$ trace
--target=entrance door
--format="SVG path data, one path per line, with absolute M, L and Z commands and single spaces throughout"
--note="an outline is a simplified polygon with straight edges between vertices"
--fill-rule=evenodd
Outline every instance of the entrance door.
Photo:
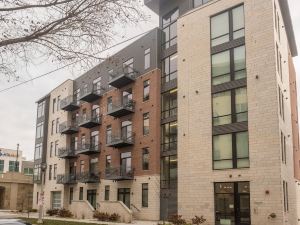
M 4 209 L 4 205 L 5 193 L 5 188 L 4 187 L 0 187 L 0 209 Z
M 96 208 L 96 203 L 97 205 L 96 200 L 96 195 L 97 191 L 94 189 L 92 190 L 87 190 L 87 201 L 92 205 L 95 210 Z
M 130 210 L 130 189 L 128 188 L 119 188 L 118 191 L 118 201 L 122 201 Z
M 249 182 L 237 182 L 233 183 L 215 183 L 215 205 L 216 225 L 251 225 L 250 214 L 250 191 Z

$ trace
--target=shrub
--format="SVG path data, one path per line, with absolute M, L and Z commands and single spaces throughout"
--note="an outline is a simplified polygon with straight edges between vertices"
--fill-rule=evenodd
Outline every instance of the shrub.
M 175 225 L 185 225 L 186 223 L 186 222 L 182 217 L 182 215 L 178 215 L 174 214 L 176 215 L 171 215 L 168 220 L 170 222 L 174 224 Z
M 33 212 L 34 213 L 39 211 L 36 209 L 29 209 L 29 212 Z
M 205 220 L 203 216 L 200 217 L 196 216 L 193 218 L 192 217 L 192 222 L 194 225 L 198 225 L 202 224 L 206 222 L 206 218 Z
M 110 217 L 111 216 L 107 213 L 99 212 L 100 211 L 95 211 L 93 217 L 100 221 L 109 221 Z
M 59 209 L 48 209 L 46 212 L 46 214 L 50 215 L 48 216 L 53 216 L 58 214 Z
M 116 213 L 114 213 L 110 215 L 109 220 L 112 222 L 118 222 L 120 219 L 120 215 Z
M 63 208 L 59 210 L 57 215 L 60 217 L 67 218 L 69 218 L 73 217 L 73 214 L 71 213 L 72 212 L 66 209 Z

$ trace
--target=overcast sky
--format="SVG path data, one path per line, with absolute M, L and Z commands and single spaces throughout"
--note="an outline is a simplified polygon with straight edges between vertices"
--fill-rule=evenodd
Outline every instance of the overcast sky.
M 76 74 L 66 71 L 60 71 L 48 76 L 15 88 L 3 93 L 0 93 L 0 148 L 16 149 L 17 144 L 19 143 L 24 155 L 29 159 L 33 159 L 35 135 L 36 107 L 35 101 L 50 92 L 54 88 L 67 79 L 74 79 L 82 73 Z M 145 12 L 151 16 L 147 23 L 141 23 L 137 26 L 133 27 L 129 27 L 125 30 L 123 29 L 119 29 L 120 36 L 124 35 L 125 39 L 144 32 L 158 26 L 158 17 L 145 8 Z M 300 0 L 289 0 L 297 44 L 300 47 Z M 29 74 L 24 73 L 22 80 L 30 79 L 37 76 L 52 70 L 57 66 L 50 62 L 30 68 Z M 300 90 L 300 58 L 298 55 L 294 60 L 298 77 L 298 90 Z M 0 90 L 9 86 L 17 84 L 17 82 L 7 82 L 6 80 L 0 79 Z M 117 39 L 116 42 L 117 42 L 124 39 Z M 119 49 L 115 49 L 111 51 L 116 51 Z

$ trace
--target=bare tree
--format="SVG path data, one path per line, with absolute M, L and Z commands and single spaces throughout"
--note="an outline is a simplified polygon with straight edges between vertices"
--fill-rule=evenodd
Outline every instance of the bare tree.
M 35 59 L 39 59 L 44 58 L 52 62 L 56 61 L 64 65 L 75 63 L 82 65 L 90 65 L 101 58 L 98 53 L 105 48 L 112 41 L 115 34 L 114 29 L 116 25 L 124 25 L 130 23 L 136 23 L 145 17 L 141 10 L 141 0 L 0 0 L 0 79 L 4 77 L 16 77 L 18 73 L 17 68 L 21 68 L 29 64 L 35 63 Z

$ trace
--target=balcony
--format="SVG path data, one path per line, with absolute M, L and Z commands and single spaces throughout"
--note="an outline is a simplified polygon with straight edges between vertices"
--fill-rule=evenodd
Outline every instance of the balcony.
M 76 175 L 74 174 L 70 174 L 66 175 L 57 175 L 57 184 L 62 184 L 66 185 L 71 184 L 69 185 L 73 184 L 76 184 L 77 182 Z
M 78 133 L 78 129 L 79 130 L 77 122 L 73 121 L 68 121 L 66 122 L 65 122 L 59 125 L 59 132 L 62 134 L 73 134 Z
M 76 110 L 80 108 L 80 102 L 76 100 L 75 100 L 74 96 L 69 96 L 66 98 L 61 100 L 60 104 L 60 108 L 65 111 L 72 111 Z
M 101 145 L 89 144 L 86 144 L 79 146 L 77 150 L 76 149 L 76 154 L 90 155 L 95 154 L 99 154 L 101 149 L 100 146 Z
M 85 128 L 90 129 L 92 128 L 100 125 L 102 120 L 100 119 L 102 119 L 100 115 L 95 115 L 89 114 L 91 115 L 86 115 L 81 117 L 79 120 L 79 127 L 81 127 Z
M 129 132 L 125 133 L 126 132 L 121 132 L 121 134 L 117 134 L 109 136 L 107 142 L 107 147 L 112 147 L 119 148 L 126 147 L 134 145 L 134 134 L 133 132 Z
M 109 85 L 111 85 L 111 86 L 119 89 L 129 84 L 134 82 L 136 78 L 138 73 L 135 71 L 131 72 L 122 72 L 115 75 L 111 75 L 110 78 Z
M 105 179 L 108 180 L 113 180 L 117 181 L 126 180 L 133 180 L 134 178 L 134 169 L 132 168 L 127 168 L 120 166 L 122 167 L 112 168 L 106 168 L 105 173 Z
M 95 85 L 90 85 L 83 88 L 80 92 L 80 100 L 86 102 L 91 103 L 99 99 L 103 94 L 105 90 L 103 87 L 97 87 L 97 85 L 93 84 Z
M 83 172 L 85 173 L 81 173 L 77 175 L 77 178 L 79 182 L 84 183 L 99 183 L 100 181 L 100 172 Z
M 75 148 L 59 148 L 58 151 L 58 156 L 59 158 L 70 159 L 75 158 L 77 157 L 75 153 Z
M 135 106 L 135 102 L 132 100 L 129 100 L 114 104 L 113 104 L 108 107 L 108 115 L 118 118 L 124 116 L 128 115 L 132 113 L 134 113 Z

